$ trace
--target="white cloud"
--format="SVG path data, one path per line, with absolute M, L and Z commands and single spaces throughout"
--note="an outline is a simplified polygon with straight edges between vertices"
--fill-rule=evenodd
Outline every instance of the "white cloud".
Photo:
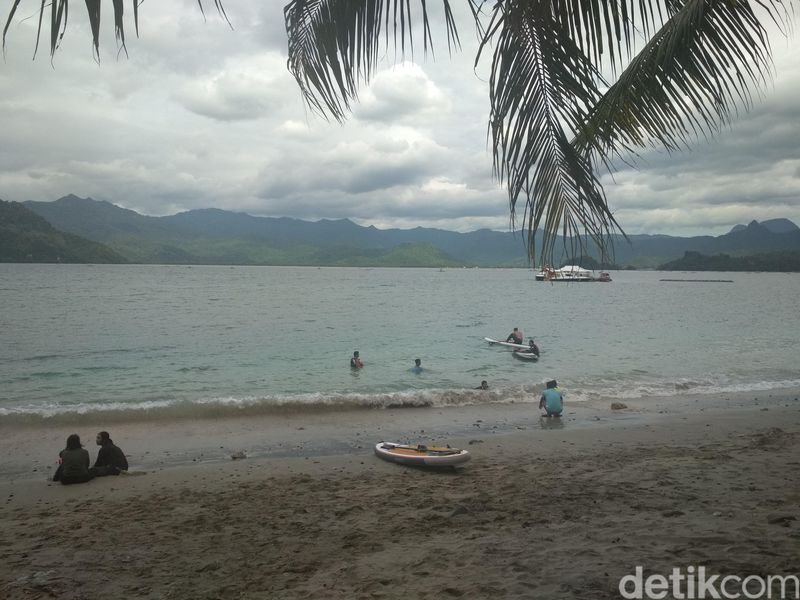
M 359 94 L 359 103 L 354 107 L 354 118 L 364 121 L 375 121 L 387 123 L 418 123 L 420 119 L 439 118 L 445 117 L 449 113 L 451 104 L 449 99 L 429 78 L 420 66 L 405 62 L 377 74 L 369 87 Z
M 476 73 L 472 70 L 475 48 L 464 6 L 456 3 L 464 52 L 448 57 L 441 29 L 434 27 L 436 61 L 385 66 L 361 92 L 353 117 L 343 125 L 326 121 L 307 109 L 286 66 L 286 44 L 281 3 L 244 0 L 226 5 L 235 29 L 231 30 L 209 5 L 205 22 L 194 0 L 142 4 L 139 39 L 128 29 L 129 58 L 117 59 L 111 18 L 102 27 L 100 65 L 93 62 L 84 7 L 71 12 L 69 29 L 51 67 L 45 46 L 31 63 L 36 20 L 15 20 L 9 29 L 6 59 L 0 69 L 0 197 L 6 200 L 52 200 L 69 193 L 104 199 L 145 213 L 161 215 L 194 208 L 216 207 L 265 215 L 314 219 L 348 217 L 366 225 L 405 227 L 424 225 L 464 231 L 485 226 L 505 230 L 509 222 L 507 195 L 492 178 L 492 161 L 486 138 L 488 113 L 487 54 Z M 646 152 L 637 171 L 626 169 L 604 180 L 611 208 L 628 233 L 723 233 L 736 223 L 785 216 L 800 224 L 800 45 L 775 39 L 777 81 L 762 101 L 709 144 L 701 140 L 687 153 Z
M 175 95 L 175 99 L 188 110 L 200 115 L 223 121 L 246 120 L 267 117 L 278 111 L 285 101 L 283 90 L 292 83 L 291 78 L 282 69 L 284 62 L 278 56 L 269 55 L 250 59 L 240 56 L 231 57 L 221 69 L 208 75 L 193 77 L 185 81 Z

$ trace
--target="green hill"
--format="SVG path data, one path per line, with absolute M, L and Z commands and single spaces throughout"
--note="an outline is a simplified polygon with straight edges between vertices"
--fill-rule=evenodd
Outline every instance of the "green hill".
M 0 262 L 73 263 L 123 263 L 128 262 L 122 255 L 104 245 L 55 229 L 43 218 L 19 203 L 0 201 Z
M 725 254 L 710 256 L 704 255 L 697 252 L 686 252 L 682 258 L 659 266 L 659 270 L 672 271 L 738 271 L 781 272 L 800 272 L 800 251 L 790 251 L 786 250 L 741 256 L 732 256 Z
M 333 266 L 360 266 L 383 267 L 458 267 L 463 265 L 431 244 L 421 243 L 406 243 L 387 250 L 375 250 L 340 247 L 319 252 L 319 261 L 325 260 L 325 264 Z M 323 264 L 319 262 L 315 264 Z

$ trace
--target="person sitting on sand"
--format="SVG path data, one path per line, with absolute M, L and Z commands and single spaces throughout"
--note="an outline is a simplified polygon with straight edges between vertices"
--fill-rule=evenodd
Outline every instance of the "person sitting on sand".
M 53 481 L 59 481 L 64 485 L 88 482 L 95 476 L 89 471 L 90 459 L 88 451 L 83 448 L 81 443 L 80 438 L 77 434 L 72 434 L 67 437 L 65 449 L 59 453 L 59 465 L 53 477 Z
M 410 369 L 412 373 L 418 374 L 422 373 L 423 369 L 421 366 L 421 359 L 417 358 L 414 362 L 415 362 L 415 365 Z
M 535 354 L 537 357 L 540 356 L 540 351 L 538 347 L 535 343 L 533 339 L 529 339 L 529 345 L 528 349 L 524 351 L 526 353 Z
M 363 367 L 363 364 L 360 358 L 359 351 L 354 351 L 353 356 L 350 360 L 350 364 L 351 368 L 355 369 L 359 369 Z
M 480 385 L 474 389 L 478 390 L 488 390 L 489 388 L 488 382 L 486 380 L 482 380 Z
M 539 408 L 546 410 L 546 417 L 560 417 L 563 411 L 563 398 L 561 393 L 557 386 L 557 380 L 551 380 L 546 383 L 546 389 L 544 390 L 539 403 Z
M 515 327 L 514 326 L 512 333 L 507 337 L 506 342 L 521 344 L 523 343 L 523 336 L 522 331 Z
M 100 431 L 96 437 L 96 442 L 100 449 L 98 452 L 97 459 L 90 471 L 96 477 L 112 475 L 118 475 L 123 471 L 128 471 L 128 462 L 122 450 L 114 444 L 107 431 Z

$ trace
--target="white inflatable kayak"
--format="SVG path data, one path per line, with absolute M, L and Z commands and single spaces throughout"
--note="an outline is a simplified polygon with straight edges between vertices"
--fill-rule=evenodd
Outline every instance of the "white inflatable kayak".
M 513 354 L 516 358 L 527 361 L 531 361 L 534 362 L 539 360 L 539 356 L 533 353 L 514 350 Z
M 423 445 L 406 445 L 389 442 L 380 442 L 375 447 L 375 454 L 385 460 L 402 464 L 433 467 L 444 466 L 455 466 L 467 462 L 471 457 L 467 451 L 448 447 L 430 447 Z
M 525 344 L 519 344 L 508 342 L 496 340 L 491 338 L 485 337 L 484 340 L 493 345 L 495 344 L 507 347 L 518 349 L 528 349 L 529 346 Z

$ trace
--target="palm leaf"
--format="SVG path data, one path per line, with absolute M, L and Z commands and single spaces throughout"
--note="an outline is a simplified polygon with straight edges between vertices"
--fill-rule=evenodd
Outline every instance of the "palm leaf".
M 381 56 L 381 42 L 393 42 L 396 53 L 399 48 L 401 57 L 405 55 L 407 42 L 413 49 L 412 14 L 410 0 L 293 0 L 285 6 L 284 14 L 289 43 L 288 54 L 288 68 L 295 78 L 308 105 L 318 113 L 341 121 L 350 110 L 351 103 L 357 99 L 358 86 L 369 81 L 377 66 Z M 447 30 L 448 45 L 459 44 L 449 0 L 442 0 Z M 429 52 L 431 38 L 427 0 L 420 0 L 424 52 Z
M 726 0 L 687 0 L 652 38 L 595 106 L 588 120 L 578 131 L 573 143 L 580 150 L 591 149 L 603 158 L 649 145 L 659 145 L 670 151 L 684 147 L 697 136 L 711 136 L 736 115 L 737 107 L 749 108 L 752 104 L 751 87 L 761 88 L 769 79 L 771 72 L 770 49 L 765 30 L 747 2 L 730 2 Z M 773 4 L 766 6 L 773 18 L 783 21 L 785 16 L 780 0 L 773 0 Z
M 50 53 L 53 57 L 66 30 L 69 0 L 50 0 L 51 4 L 50 35 Z M 92 44 L 95 57 L 99 59 L 99 40 L 101 17 L 101 0 L 85 0 L 92 34 Z M 112 4 L 114 12 L 115 34 L 120 50 L 127 54 L 123 13 L 123 0 L 113 0 Z M 5 54 L 7 33 L 21 0 L 14 0 L 3 30 L 2 43 L 3 54 Z M 47 0 L 41 0 L 34 53 L 35 58 L 39 43 Z M 139 32 L 139 13 L 138 9 L 143 0 L 132 0 L 135 30 L 137 37 Z M 218 13 L 231 25 L 221 0 L 214 0 Z M 201 11 L 204 15 L 202 0 L 197 0 Z
M 476 60 L 490 43 L 496 42 L 490 77 L 490 133 L 493 145 L 495 175 L 507 185 L 513 225 L 520 201 L 524 202 L 524 221 L 529 255 L 534 261 L 538 252 L 542 261 L 551 255 L 559 230 L 571 256 L 584 252 L 584 234 L 605 250 L 609 237 L 618 227 L 608 208 L 600 185 L 588 156 L 569 143 L 571 135 L 587 118 L 589 109 L 602 97 L 595 83 L 603 79 L 577 44 L 573 43 L 567 25 L 554 16 L 549 3 L 520 0 L 496 4 Z M 540 226 L 543 232 L 540 247 L 536 247 L 536 233 Z

